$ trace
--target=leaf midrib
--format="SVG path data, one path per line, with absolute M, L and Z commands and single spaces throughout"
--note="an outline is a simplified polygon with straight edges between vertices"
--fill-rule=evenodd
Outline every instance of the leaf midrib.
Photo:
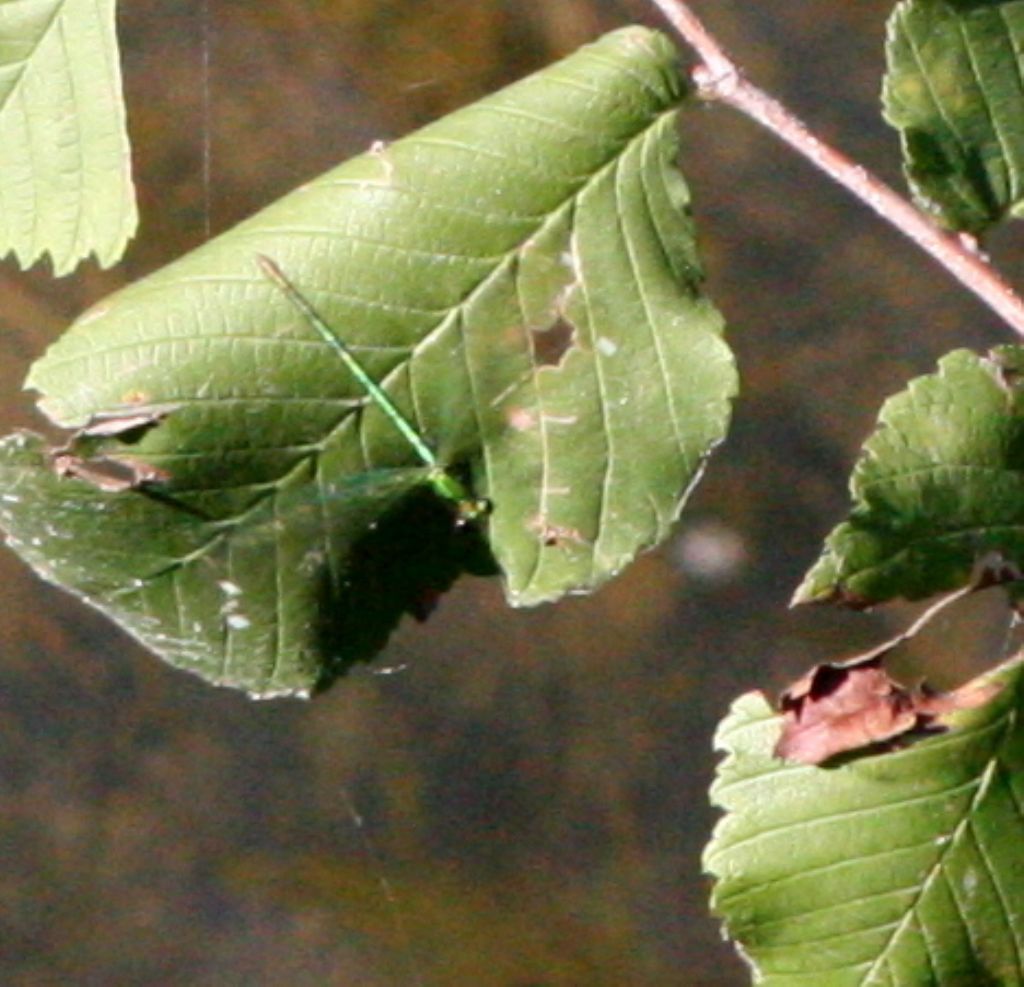
M 919 891 L 908 906 L 904 915 L 860 982 L 861 987 L 867 987 L 879 971 L 880 966 L 906 929 L 931 885 L 941 872 L 947 856 L 959 843 L 979 805 L 986 796 L 998 768 L 1005 744 L 1012 734 L 1017 715 L 1017 695 L 1012 703 L 1000 717 L 1005 719 L 1003 736 L 996 742 L 992 753 L 979 775 L 978 790 L 965 810 L 963 816 L 950 831 L 940 848 L 936 859 L 921 883 Z

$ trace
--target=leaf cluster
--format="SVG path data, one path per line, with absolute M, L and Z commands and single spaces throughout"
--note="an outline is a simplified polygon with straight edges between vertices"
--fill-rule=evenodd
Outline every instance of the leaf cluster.
M 545 70 L 390 144 L 378 144 L 288 194 L 202 247 L 94 305 L 34 364 L 27 382 L 64 441 L 20 431 L 0 441 L 0 521 L 9 545 L 40 574 L 95 605 L 172 665 L 257 697 L 308 696 L 375 655 L 404 614 L 423 619 L 460 574 L 500 575 L 510 604 L 522 607 L 596 589 L 668 535 L 713 449 L 725 439 L 738 378 L 720 314 L 706 294 L 687 184 L 678 169 L 678 116 L 697 101 L 672 45 L 662 34 L 633 26 L 607 35 Z M 761 695 L 741 696 L 718 732 L 724 757 L 711 797 L 725 812 L 706 855 L 717 910 L 763 984 L 1015 984 L 1024 982 L 1024 886 L 1016 872 L 1024 802 L 1018 658 L 948 696 L 893 682 L 881 662 L 909 633 L 852 663 L 819 665 L 784 696 L 785 724 Z M 796 591 L 795 602 L 868 606 L 1003 585 L 1015 606 L 1024 570 L 1024 347 L 1004 346 L 983 354 L 957 349 L 884 405 L 851 477 L 851 508 Z M 47 255 L 60 275 L 91 253 L 104 265 L 118 260 L 136 226 L 111 0 L 25 0 L 0 6 L 0 247 L 26 266 Z M 899 134 L 910 192 L 935 221 L 971 243 L 1024 208 L 1024 1 L 900 0 L 889 19 L 883 113 Z

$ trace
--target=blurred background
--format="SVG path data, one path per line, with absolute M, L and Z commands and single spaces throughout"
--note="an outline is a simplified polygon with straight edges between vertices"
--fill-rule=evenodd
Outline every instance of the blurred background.
M 869 615 L 787 608 L 788 596 L 846 506 L 846 477 L 883 399 L 951 348 L 1010 341 L 1009 332 L 917 251 L 753 125 L 722 108 L 696 108 L 684 119 L 684 168 L 693 187 L 712 295 L 727 316 L 745 384 L 729 442 L 719 450 L 674 537 L 596 595 L 529 612 L 506 608 L 498 581 L 464 579 L 425 625 L 404 624 L 382 656 L 312 702 L 253 703 L 168 669 L 87 608 L 40 582 L 9 552 L 0 553 L 0 982 L 6 985 L 355 985 L 359 987 L 741 986 L 749 979 L 708 912 L 699 855 L 716 818 L 705 795 L 713 772 L 712 733 L 735 695 L 756 687 L 774 692 L 813 663 L 860 649 L 907 623 L 907 607 Z M 282 6 L 232 0 L 122 3 L 119 26 L 142 226 L 122 265 L 103 273 L 90 264 L 62 281 L 0 263 L 0 427 L 38 426 L 31 396 L 19 390 L 30 363 L 78 312 L 108 292 L 153 270 L 374 141 L 392 139 L 558 58 L 602 32 L 630 22 L 661 23 L 646 0 L 298 0 Z M 897 141 L 878 116 L 885 0 L 817 5 L 698 0 L 695 6 L 756 81 L 779 95 L 820 132 L 892 182 L 900 182 Z M 981 597 L 958 609 L 905 652 L 901 672 L 949 686 L 1000 655 L 1006 624 L 998 600 Z M 991 249 L 1011 278 L 1019 273 L 1024 241 L 1012 229 L 999 234 Z

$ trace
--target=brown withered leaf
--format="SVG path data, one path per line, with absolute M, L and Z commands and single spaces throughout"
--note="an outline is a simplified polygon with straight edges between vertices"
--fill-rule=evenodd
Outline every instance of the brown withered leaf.
M 912 688 L 905 687 L 890 677 L 881 665 L 892 646 L 884 646 L 846 663 L 825 663 L 817 666 L 787 689 L 779 700 L 784 719 L 783 729 L 774 751 L 776 757 L 803 764 L 820 764 L 839 754 L 893 742 L 908 735 L 946 729 L 938 718 L 954 711 L 978 707 L 989 701 L 1000 690 L 997 684 L 972 681 L 954 691 L 946 693 L 934 691 L 924 683 Z
M 912 639 L 940 613 L 964 597 L 979 590 L 1020 579 L 1019 570 L 997 553 L 989 553 L 977 561 L 969 583 L 939 598 L 897 636 L 845 662 L 818 664 L 781 694 L 779 707 L 784 719 L 782 732 L 774 750 L 774 756 L 797 763 L 820 764 L 840 754 L 889 744 L 911 735 L 947 729 L 937 718 L 953 712 L 985 705 L 999 690 L 999 685 L 975 680 L 949 693 L 933 690 L 924 682 L 910 689 L 893 680 L 882 667 L 886 657 L 899 646 Z

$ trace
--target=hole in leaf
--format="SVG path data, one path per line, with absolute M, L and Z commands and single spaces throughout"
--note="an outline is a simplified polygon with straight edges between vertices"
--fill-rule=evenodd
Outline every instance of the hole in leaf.
M 575 327 L 564 318 L 556 318 L 553 323 L 541 330 L 537 329 L 532 332 L 532 340 L 534 357 L 537 364 L 543 366 L 557 366 L 573 344 L 575 336 Z

